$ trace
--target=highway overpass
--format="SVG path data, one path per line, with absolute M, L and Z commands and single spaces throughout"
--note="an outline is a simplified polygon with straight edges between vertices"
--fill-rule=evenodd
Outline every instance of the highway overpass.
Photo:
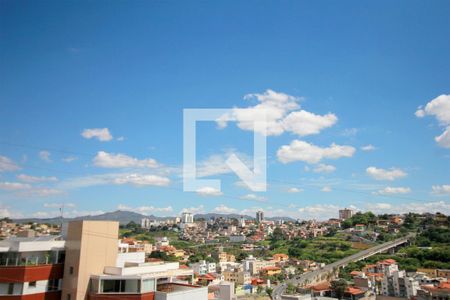
M 352 262 L 363 260 L 376 254 L 382 253 L 391 249 L 394 249 L 399 246 L 408 243 L 411 238 L 414 237 L 414 234 L 410 234 L 404 237 L 375 246 L 357 253 L 325 266 L 319 269 L 299 275 L 297 278 L 288 280 L 274 288 L 273 295 L 273 299 L 281 299 L 281 295 L 285 292 L 288 283 L 298 286 L 302 286 L 319 283 L 331 279 L 338 270 Z

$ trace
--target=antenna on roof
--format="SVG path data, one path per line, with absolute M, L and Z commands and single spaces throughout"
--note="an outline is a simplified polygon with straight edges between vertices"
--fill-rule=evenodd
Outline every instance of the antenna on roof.
M 62 203 L 62 206 L 60 208 L 60 228 L 62 234 L 63 221 L 64 205 L 64 203 Z

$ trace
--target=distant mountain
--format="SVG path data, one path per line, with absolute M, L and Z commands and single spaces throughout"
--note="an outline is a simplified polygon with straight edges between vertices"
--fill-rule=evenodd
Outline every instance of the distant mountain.
M 132 221 L 139 224 L 141 223 L 141 219 L 146 218 L 159 221 L 170 219 L 172 219 L 175 217 L 160 217 L 149 215 L 149 216 L 129 211 L 116 210 L 118 211 L 110 212 L 98 215 L 92 215 L 82 216 L 74 218 L 65 218 L 62 220 L 63 224 L 73 220 L 104 220 L 117 221 L 121 224 L 126 224 Z M 13 221 L 17 223 L 26 223 L 30 222 L 56 224 L 60 224 L 62 218 L 56 217 L 54 218 L 30 218 L 14 219 Z M 209 213 L 205 214 L 197 214 L 193 217 L 196 219 L 202 219 L 209 220 L 212 218 L 220 218 L 228 219 L 233 218 L 240 219 L 241 215 L 239 214 L 228 214 Z M 294 219 L 287 217 L 273 217 L 271 218 L 266 218 L 267 220 L 274 221 L 280 220 L 289 221 L 295 221 Z M 246 215 L 242 215 L 245 219 L 251 220 L 255 219 L 253 217 Z
M 208 220 L 212 218 L 220 218 L 229 219 L 234 218 L 239 220 L 242 217 L 247 220 L 253 220 L 256 218 L 247 215 L 235 214 L 228 214 L 212 213 L 208 213 L 206 214 L 198 214 L 194 215 L 195 220 L 196 219 L 203 219 Z M 272 221 L 276 221 L 281 220 L 289 222 L 290 221 L 295 222 L 296 220 L 289 217 L 271 217 L 269 218 L 265 218 L 265 220 Z
M 247 215 L 233 214 L 229 214 L 211 213 L 207 213 L 205 214 L 198 214 L 194 215 L 194 219 L 203 219 L 207 220 L 221 218 L 227 219 L 231 219 L 234 218 L 239 220 L 241 217 L 242 215 L 245 219 L 250 220 L 255 219 L 252 217 Z
M 141 214 L 129 211 L 125 211 L 117 210 L 118 211 L 110 212 L 98 215 L 92 215 L 82 216 L 74 218 L 64 218 L 62 223 L 66 223 L 75 220 L 102 220 L 117 221 L 121 224 L 126 224 L 132 221 L 139 224 L 141 223 L 141 219 L 146 218 L 157 220 L 165 220 L 173 218 L 171 217 L 157 217 L 152 215 L 148 216 Z M 14 219 L 13 221 L 18 223 L 22 223 L 35 222 L 41 223 L 60 224 L 62 218 L 56 217 L 54 218 L 32 218 Z

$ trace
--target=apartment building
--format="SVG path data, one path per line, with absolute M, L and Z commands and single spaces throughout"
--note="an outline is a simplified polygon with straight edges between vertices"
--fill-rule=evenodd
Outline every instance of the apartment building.
M 145 252 L 127 248 L 118 239 L 119 222 L 101 221 L 75 221 L 69 223 L 65 240 L 55 236 L 46 236 L 31 238 L 11 238 L 0 242 L 0 300 L 13 300 L 17 299 L 36 300 L 110 300 L 114 299 L 139 300 L 165 300 L 190 299 L 207 300 L 208 294 L 207 288 L 198 286 L 192 284 L 194 274 L 192 269 L 180 267 L 179 263 L 154 262 L 150 263 L 145 263 Z
M 204 275 L 208 273 L 213 273 L 217 271 L 217 268 L 216 263 L 212 262 L 207 262 L 204 260 L 202 260 L 196 263 L 189 264 L 190 268 L 192 268 L 194 272 L 200 275 Z
M 61 298 L 61 283 L 63 276 L 63 272 L 65 252 L 65 242 L 58 236 L 42 236 L 40 237 L 14 237 L 0 241 L 0 298 L 8 299 L 56 300 Z

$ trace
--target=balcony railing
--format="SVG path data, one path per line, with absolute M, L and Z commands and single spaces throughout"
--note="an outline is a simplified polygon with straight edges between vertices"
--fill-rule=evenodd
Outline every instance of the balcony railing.
M 63 259 L 62 258 L 48 257 L 36 257 L 28 258 L 13 257 L 9 258 L 0 258 L 0 266 L 22 266 L 39 265 L 54 264 L 63 263 Z

